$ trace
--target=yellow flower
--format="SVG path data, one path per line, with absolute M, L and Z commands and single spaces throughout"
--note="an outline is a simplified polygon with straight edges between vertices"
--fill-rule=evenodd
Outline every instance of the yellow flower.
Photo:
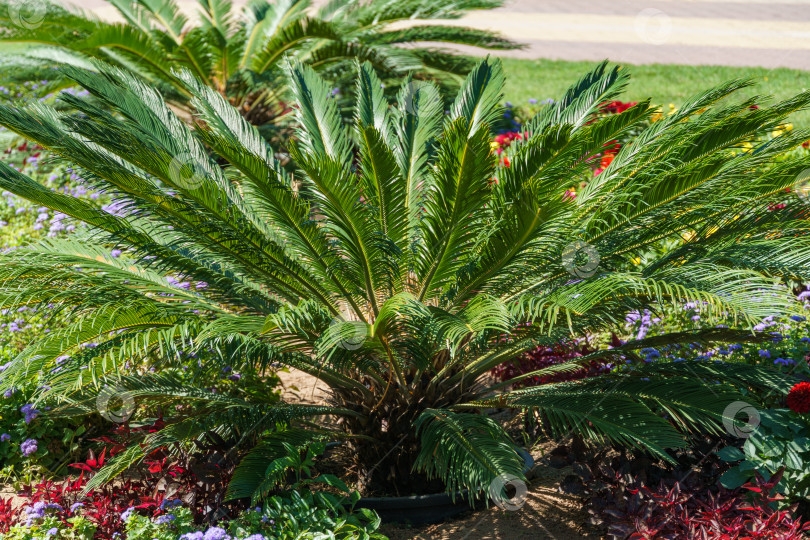
M 631 259 L 634 265 L 638 265 L 641 264 L 641 260 L 640 257 L 636 257 Z
M 493 149 L 497 149 L 499 147 L 499 143 L 495 141 L 493 141 L 490 143 L 490 147 Z

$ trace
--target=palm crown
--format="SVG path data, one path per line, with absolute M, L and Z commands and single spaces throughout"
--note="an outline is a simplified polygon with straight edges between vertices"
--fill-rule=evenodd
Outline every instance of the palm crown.
M 331 1 L 314 12 L 308 0 L 251 0 L 239 17 L 228 0 L 200 0 L 199 23 L 193 26 L 173 0 L 110 0 L 126 23 L 105 23 L 93 17 L 49 4 L 46 13 L 28 13 L 37 20 L 26 21 L 25 14 L 11 1 L 0 12 L 0 40 L 39 45 L 5 59 L 10 77 L 17 78 L 35 68 L 39 76 L 43 68 L 68 63 L 87 69 L 91 57 L 131 71 L 158 86 L 165 97 L 178 106 L 185 106 L 191 96 L 186 87 L 172 75 L 172 68 L 183 67 L 228 98 L 253 123 L 260 126 L 284 111 L 287 86 L 280 60 L 290 56 L 323 72 L 334 83 L 346 82 L 351 75 L 349 59 L 365 59 L 394 78 L 413 71 L 420 78 L 434 78 L 450 83 L 456 74 L 465 75 L 474 64 L 469 59 L 434 48 L 414 46 L 416 42 L 447 42 L 505 50 L 518 46 L 490 32 L 438 24 L 394 28 L 390 25 L 403 21 L 460 18 L 467 10 L 497 8 L 501 0 L 454 0 L 446 3 L 421 0 Z
M 138 398 L 167 402 L 190 400 L 197 406 L 166 419 L 170 426 L 150 439 L 156 446 L 214 431 L 224 437 L 265 432 L 281 421 L 350 441 L 372 484 L 417 490 L 412 469 L 443 480 L 448 487 L 483 487 L 498 474 L 521 475 L 521 463 L 503 429 L 481 410 L 504 407 L 537 411 L 552 430 L 638 446 L 667 459 L 666 448 L 683 445 L 690 429 L 714 430 L 741 387 L 784 391 L 782 375 L 745 365 L 686 362 L 643 364 L 634 351 L 667 343 L 750 339 L 749 321 L 793 306 L 789 290 L 774 276 L 808 278 L 810 254 L 806 203 L 787 190 L 808 160 L 786 155 L 808 135 L 790 131 L 747 152 L 732 152 L 810 102 L 810 92 L 767 108 L 752 109 L 749 102 L 712 107 L 745 83 L 733 82 L 692 99 L 677 112 L 643 128 L 653 111 L 646 101 L 607 119 L 595 115 L 601 103 L 618 95 L 628 80 L 621 70 L 600 65 L 529 123 L 524 137 L 509 149 L 510 167 L 498 167 L 490 146 L 489 124 L 498 114 L 503 79 L 500 64 L 486 59 L 472 71 L 447 115 L 433 84 L 408 80 L 390 106 L 370 64 L 359 65 L 354 126 L 345 127 L 327 84 L 307 66 L 289 66 L 298 130 L 289 150 L 298 170 L 292 177 L 279 168 L 263 139 L 222 96 L 186 71 L 178 75 L 190 95 L 197 120 L 192 128 L 177 118 L 153 88 L 129 74 L 98 65 L 95 70 L 64 69 L 96 98 L 63 97 L 79 115 L 60 114 L 44 104 L 0 108 L 0 124 L 69 159 L 119 203 L 115 214 L 44 188 L 14 169 L 0 163 L 0 187 L 87 223 L 92 231 L 86 238 L 51 239 L 2 255 L 0 297 L 5 307 L 49 303 L 69 312 L 73 322 L 29 345 L 4 372 L 3 386 L 39 374 L 70 406 L 82 406 L 87 384 L 114 384 Z M 542 342 L 618 328 L 628 310 L 659 309 L 684 301 L 702 302 L 705 321 L 737 325 L 640 339 L 526 376 L 570 370 L 600 355 L 622 366 L 598 378 L 516 390 L 487 378 L 489 369 Z M 125 368 L 124 361 L 159 357 L 163 367 L 174 365 L 174 349 L 225 351 L 230 365 L 261 370 L 273 362 L 300 369 L 322 380 L 331 390 L 331 404 L 318 406 L 238 399 L 187 386 L 169 373 L 139 374 Z M 589 174 L 589 159 L 630 128 L 642 131 L 575 199 L 564 193 L 572 181 Z M 642 267 L 629 260 L 672 238 L 679 244 Z M 251 492 L 258 480 L 239 474 L 234 496 Z M 143 457 L 147 443 L 119 458 L 114 470 Z M 250 455 L 265 455 L 279 442 L 271 436 Z M 124 248 L 126 255 L 116 260 L 107 249 Z

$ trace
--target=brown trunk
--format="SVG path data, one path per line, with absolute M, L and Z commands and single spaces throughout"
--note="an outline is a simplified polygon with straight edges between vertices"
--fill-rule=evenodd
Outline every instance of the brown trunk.
M 442 408 L 472 397 L 460 388 L 448 389 L 439 388 L 430 396 L 424 396 L 425 387 L 412 388 L 408 390 L 392 390 L 386 394 L 383 401 L 372 402 L 360 399 L 357 394 L 336 396 L 336 405 L 358 411 L 366 415 L 362 419 L 347 417 L 342 420 L 343 428 L 350 434 L 367 436 L 373 439 L 351 439 L 350 445 L 358 475 L 358 489 L 364 495 L 381 495 L 400 496 L 442 492 L 445 486 L 439 479 L 429 480 L 424 474 L 413 472 L 413 466 L 421 447 L 415 433 L 414 425 L 420 414 L 427 408 Z M 381 393 L 374 397 L 379 401 Z

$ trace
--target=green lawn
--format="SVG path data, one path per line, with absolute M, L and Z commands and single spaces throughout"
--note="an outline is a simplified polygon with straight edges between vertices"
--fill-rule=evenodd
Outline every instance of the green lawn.
M 746 96 L 759 95 L 771 95 L 778 99 L 785 99 L 810 88 L 810 71 L 783 69 L 770 70 L 765 68 L 667 65 L 626 65 L 633 78 L 623 98 L 626 101 L 637 101 L 651 96 L 654 103 L 663 105 L 666 110 L 671 102 L 677 106 L 687 98 L 725 81 L 736 78 L 752 78 L 756 80 L 756 86 L 739 93 Z M 525 105 L 530 98 L 541 100 L 560 97 L 568 86 L 594 66 L 596 62 L 576 62 L 545 60 L 523 60 L 507 58 L 503 60 L 507 77 L 506 81 L 505 98 L 515 104 Z M 794 114 L 793 122 L 800 127 L 810 127 L 810 110 Z
M 785 99 L 810 88 L 810 71 L 738 67 L 666 65 L 657 64 L 653 65 L 626 65 L 632 76 L 631 84 L 623 97 L 624 101 L 637 101 L 651 96 L 654 103 L 663 105 L 666 110 L 671 102 L 677 106 L 687 98 L 730 79 L 739 78 L 754 78 L 757 82 L 756 86 L 740 93 L 740 96 L 771 95 L 778 99 Z M 559 98 L 570 85 L 594 66 L 597 62 L 574 62 L 554 60 L 526 60 L 502 58 L 507 76 L 504 98 L 517 105 L 525 105 L 530 98 L 541 100 L 548 98 Z M 810 110 L 794 114 L 793 121 L 799 127 L 810 128 Z M 24 48 L 24 44 L 0 44 L 0 54 Z

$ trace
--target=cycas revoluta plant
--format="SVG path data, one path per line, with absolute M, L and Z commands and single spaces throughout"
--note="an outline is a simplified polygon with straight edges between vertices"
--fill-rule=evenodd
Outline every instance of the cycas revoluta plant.
M 69 94 L 63 97 L 78 115 L 59 114 L 43 104 L 0 108 L 1 124 L 72 161 L 124 209 L 115 215 L 46 189 L 14 169 L 0 164 L 0 187 L 87 223 L 93 232 L 86 237 L 46 241 L 1 255 L 2 307 L 50 303 L 71 313 L 72 324 L 29 345 L 4 372 L 2 387 L 39 372 L 70 407 L 96 409 L 96 387 L 109 383 L 140 402 L 193 403 L 165 418 L 168 427 L 119 457 L 110 470 L 111 475 L 158 446 L 214 434 L 241 440 L 285 423 L 295 430 L 270 436 L 250 453 L 232 486 L 231 496 L 252 495 L 282 441 L 295 445 L 316 437 L 348 440 L 366 488 L 406 493 L 423 490 L 428 479 L 439 478 L 448 489 L 486 487 L 498 474 L 521 476 L 521 462 L 505 430 L 484 412 L 495 407 L 536 411 L 549 428 L 561 435 L 576 432 L 597 441 L 636 446 L 669 460 L 665 449 L 684 445 L 690 430 L 717 431 L 728 403 L 743 399 L 738 389 L 783 392 L 789 384 L 777 373 L 747 365 L 692 362 L 643 363 L 635 351 L 663 344 L 751 340 L 750 322 L 777 311 L 790 313 L 795 303 L 777 276 L 807 279 L 810 269 L 807 204 L 787 189 L 809 161 L 786 154 L 809 136 L 796 130 L 759 145 L 754 136 L 810 103 L 810 92 L 766 108 L 752 109 L 749 102 L 712 107 L 747 83 L 732 82 L 691 99 L 680 110 L 646 127 L 574 200 L 564 194 L 574 178 L 590 174 L 589 158 L 654 113 L 647 101 L 611 117 L 596 118 L 600 104 L 619 95 L 629 79 L 621 69 L 599 66 L 526 125 L 526 137 L 509 148 L 510 167 L 497 167 L 488 125 L 500 113 L 501 64 L 486 59 L 473 70 L 446 116 L 433 84 L 409 81 L 390 105 L 371 66 L 360 65 L 354 128 L 345 128 L 328 87 L 308 66 L 295 65 L 287 71 L 296 97 L 297 134 L 289 149 L 299 172 L 293 179 L 278 166 L 263 139 L 219 94 L 186 71 L 181 76 L 198 119 L 191 128 L 177 118 L 154 89 L 124 72 L 97 66 L 97 72 L 65 67 L 65 74 L 84 86 L 105 109 Z M 618 368 L 599 377 L 509 391 L 512 381 L 492 382 L 489 370 L 525 350 L 572 335 L 619 329 L 628 310 L 661 308 L 685 301 L 702 302 L 704 323 L 727 322 L 736 328 L 711 328 L 641 339 L 521 376 L 530 377 L 571 370 L 598 357 L 612 357 Z M 232 351 L 223 357 L 236 369 L 262 369 L 272 363 L 293 367 L 320 379 L 331 390 L 330 405 L 316 406 L 231 398 L 184 385 L 169 374 L 134 373 L 123 367 L 127 360 L 158 358 L 161 368 L 176 365 L 173 349 Z M 636 255 L 675 237 L 681 244 L 643 267 L 628 270 Z M 569 256 L 573 242 L 587 243 L 599 255 L 598 265 Z M 176 287 L 166 277 L 206 286 Z M 109 256 L 111 246 L 126 251 L 120 259 Z M 729 152 L 754 142 L 751 152 Z
M 229 0 L 200 0 L 199 19 L 195 25 L 181 12 L 174 0 L 109 0 L 125 23 L 104 22 L 89 14 L 49 4 L 29 15 L 37 20 L 27 21 L 23 10 L 32 8 L 31 2 L 23 8 L 9 0 L 0 0 L 0 40 L 37 45 L 4 58 L 6 78 L 15 79 L 28 76 L 40 79 L 47 68 L 67 63 L 87 70 L 93 57 L 137 74 L 158 87 L 169 102 L 185 108 L 193 95 L 171 71 L 179 65 L 227 98 L 253 125 L 263 125 L 284 112 L 288 82 L 282 68 L 282 59 L 287 56 L 314 67 L 335 84 L 353 84 L 353 59 L 368 60 L 387 77 L 395 78 L 411 72 L 418 78 L 433 78 L 451 85 L 457 75 L 466 75 L 475 64 L 471 59 L 433 47 L 416 46 L 417 42 L 444 42 L 496 49 L 511 49 L 519 46 L 490 32 L 457 26 L 430 24 L 390 27 L 397 22 L 459 18 L 468 10 L 497 8 L 503 0 L 456 0 L 437 2 L 430 0 L 332 0 L 315 11 L 309 0 L 252 0 L 237 14 Z M 49 87 L 58 89 L 59 81 Z

